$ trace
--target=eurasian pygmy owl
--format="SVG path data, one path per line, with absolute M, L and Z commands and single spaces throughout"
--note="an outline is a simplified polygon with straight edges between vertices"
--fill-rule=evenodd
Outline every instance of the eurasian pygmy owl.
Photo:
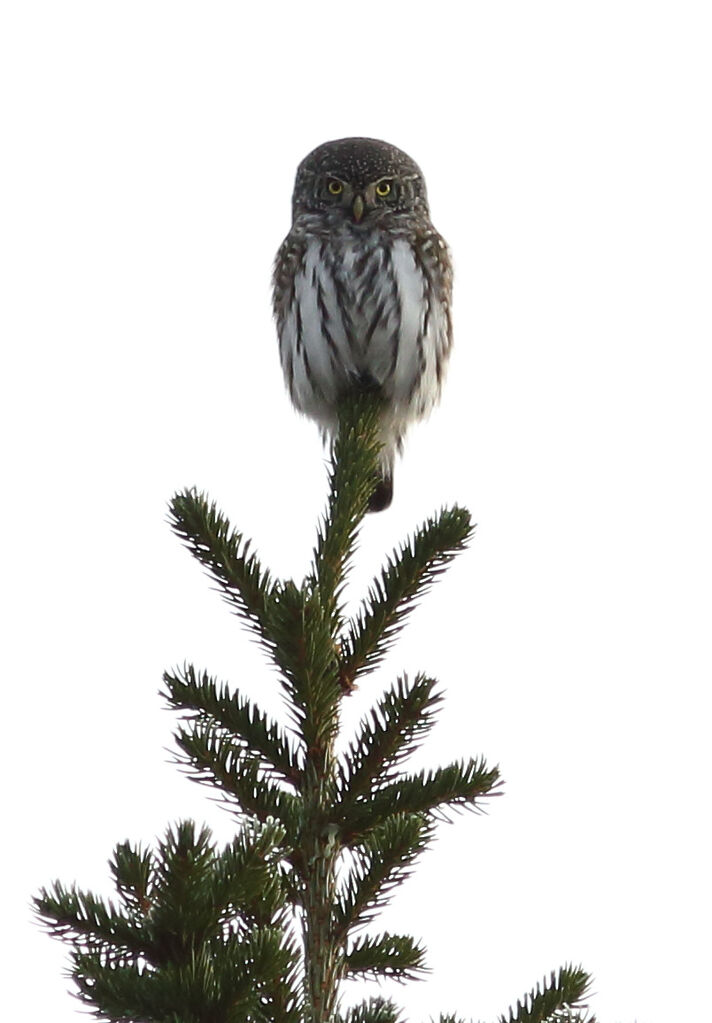
M 298 167 L 293 197 L 293 224 L 275 259 L 273 300 L 283 374 L 294 406 L 317 421 L 325 437 L 333 437 L 338 425 L 338 407 L 341 397 L 357 389 L 378 390 L 384 401 L 380 433 L 382 444 L 380 475 L 371 499 L 370 510 L 379 511 L 391 505 L 394 461 L 409 423 L 425 416 L 437 402 L 451 346 L 451 303 L 452 269 L 447 246 L 430 221 L 425 183 L 418 165 L 400 149 L 379 140 L 350 138 L 324 143 L 308 155 Z

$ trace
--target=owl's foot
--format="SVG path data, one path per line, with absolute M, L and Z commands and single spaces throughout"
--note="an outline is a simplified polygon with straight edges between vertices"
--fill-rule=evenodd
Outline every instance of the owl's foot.
M 382 384 L 369 370 L 360 370 L 354 368 L 346 371 L 345 382 L 341 389 L 337 403 L 337 406 L 342 401 L 356 395 L 378 395 L 382 393 Z

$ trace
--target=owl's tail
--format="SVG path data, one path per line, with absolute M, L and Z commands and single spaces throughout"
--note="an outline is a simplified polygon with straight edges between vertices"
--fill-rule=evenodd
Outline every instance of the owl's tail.
M 403 430 L 400 424 L 395 426 L 391 417 L 386 416 L 381 421 L 380 434 L 379 438 L 382 445 L 378 469 L 375 476 L 373 489 L 368 507 L 368 512 L 380 512 L 390 507 L 393 499 L 394 486 L 393 482 L 395 457 L 402 448 L 402 434 Z
M 368 505 L 368 512 L 379 512 L 388 508 L 391 504 L 393 496 L 393 476 L 391 471 L 384 472 L 378 477 Z

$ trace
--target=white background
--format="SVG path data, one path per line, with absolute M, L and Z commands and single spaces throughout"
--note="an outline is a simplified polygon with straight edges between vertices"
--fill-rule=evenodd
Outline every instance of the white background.
M 171 719 L 157 693 L 162 670 L 188 658 L 276 708 L 276 687 L 261 655 L 165 524 L 166 504 L 173 491 L 193 483 L 207 490 L 278 574 L 302 575 L 325 496 L 324 458 L 315 427 L 293 414 L 281 382 L 269 301 L 270 262 L 289 225 L 293 170 L 309 149 L 330 138 L 361 134 L 387 139 L 408 151 L 426 171 L 434 222 L 453 248 L 456 270 L 456 346 L 442 406 L 411 438 L 397 471 L 395 505 L 366 523 L 353 593 L 357 598 L 387 551 L 442 503 L 464 502 L 479 525 L 473 545 L 425 600 L 382 670 L 348 703 L 349 723 L 400 670 L 436 673 L 448 695 L 438 727 L 418 759 L 432 765 L 475 752 L 500 765 L 507 788 L 485 816 L 465 815 L 446 828 L 383 922 L 426 939 L 432 974 L 393 993 L 413 1022 L 444 1012 L 490 1021 L 546 973 L 569 960 L 595 974 L 593 1005 L 602 1023 L 702 1021 L 709 1010 L 709 869 L 710 499 L 711 45 L 707 4 L 686 2 L 317 3 L 25 2 L 5 3 L 0 26 L 2 174 L 2 534 L 4 545 L 3 910 L 5 1019 L 65 1023 L 83 1016 L 63 975 L 66 951 L 31 922 L 29 896 L 55 876 L 109 894 L 107 858 L 125 837 L 150 842 L 172 820 L 191 815 L 228 839 L 232 820 L 170 765 Z

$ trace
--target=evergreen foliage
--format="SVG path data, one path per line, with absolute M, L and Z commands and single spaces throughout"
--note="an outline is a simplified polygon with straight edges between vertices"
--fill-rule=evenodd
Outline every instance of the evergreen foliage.
M 342 1013 L 339 998 L 341 982 L 356 978 L 417 979 L 425 969 L 425 948 L 408 935 L 364 932 L 431 842 L 437 821 L 457 809 L 479 807 L 498 790 L 499 774 L 479 757 L 410 774 L 401 766 L 429 732 L 442 699 L 431 677 L 398 678 L 377 701 L 342 756 L 334 751 L 343 700 L 381 661 L 419 598 L 470 539 L 472 531 L 468 511 L 454 506 L 431 518 L 388 559 L 355 617 L 347 616 L 343 588 L 376 476 L 378 403 L 366 395 L 345 405 L 331 463 L 328 507 L 319 523 L 311 567 L 302 583 L 272 578 L 249 543 L 203 495 L 190 489 L 173 497 L 170 523 L 194 556 L 204 565 L 231 608 L 256 635 L 276 667 L 292 728 L 285 730 L 249 698 L 189 664 L 164 674 L 164 696 L 181 718 L 176 731 L 177 758 L 194 780 L 218 789 L 238 822 L 235 841 L 218 850 L 208 831 L 186 820 L 169 829 L 154 852 L 125 842 L 116 848 L 110 867 L 118 897 L 116 903 L 56 882 L 35 899 L 36 909 L 50 930 L 72 947 L 71 973 L 81 998 L 102 1020 L 170 1023 L 398 1023 L 399 1011 L 390 999 L 372 998 Z M 578 1011 L 589 982 L 584 971 L 566 966 L 521 1000 L 497 1023 L 548 1023 L 584 1020 Z

